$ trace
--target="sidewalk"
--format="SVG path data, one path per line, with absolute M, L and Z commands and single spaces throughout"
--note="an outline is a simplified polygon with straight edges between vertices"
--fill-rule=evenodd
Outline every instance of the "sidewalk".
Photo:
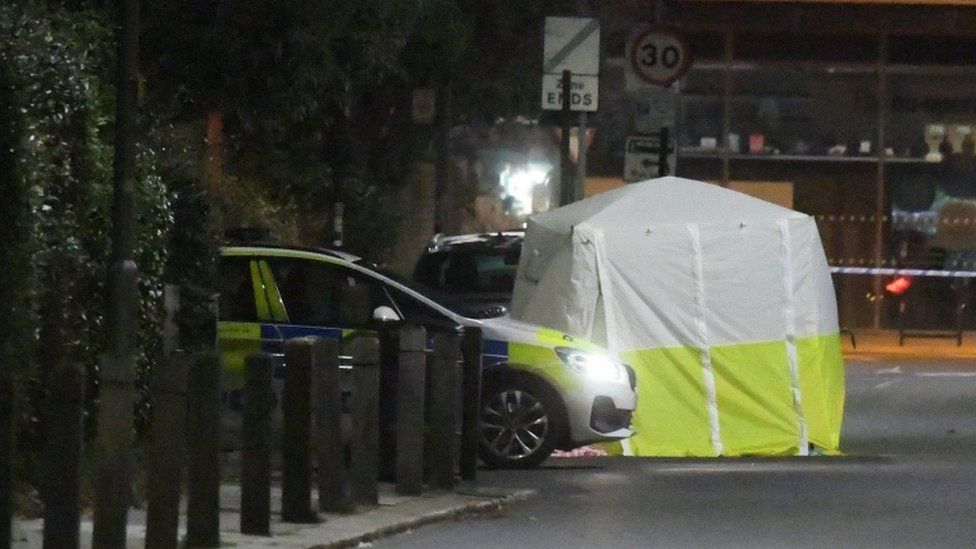
M 845 357 L 853 359 L 871 357 L 919 358 L 926 359 L 946 358 L 955 359 L 976 359 L 976 335 L 972 332 L 963 332 L 962 345 L 957 347 L 955 338 L 906 338 L 903 345 L 899 345 L 899 332 L 895 330 L 853 330 L 857 348 L 852 347 L 850 334 L 841 333 L 842 350 Z
M 418 496 L 396 496 L 393 484 L 380 483 L 379 506 L 360 507 L 358 514 L 319 513 L 320 522 L 315 524 L 282 524 L 276 510 L 280 509 L 281 493 L 277 486 L 272 489 L 272 537 L 243 535 L 239 533 L 240 515 L 240 486 L 233 484 L 223 484 L 221 491 L 221 545 L 242 548 L 284 547 L 319 548 L 348 547 L 374 539 L 406 531 L 426 524 L 484 513 L 493 513 L 504 507 L 524 500 L 534 495 L 534 490 L 484 488 L 475 486 L 460 486 L 453 492 L 431 492 Z M 13 549 L 40 548 L 42 544 L 43 520 L 15 520 L 13 526 Z M 143 547 L 145 543 L 145 510 L 134 509 L 129 512 L 128 547 Z M 92 527 L 91 516 L 82 519 L 81 534 L 81 548 L 91 547 Z M 185 503 L 181 517 L 181 541 L 185 533 Z

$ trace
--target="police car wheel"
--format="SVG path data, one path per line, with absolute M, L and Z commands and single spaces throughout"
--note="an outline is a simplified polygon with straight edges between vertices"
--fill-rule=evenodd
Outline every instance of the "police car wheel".
M 486 466 L 494 468 L 531 468 L 537 466 L 552 453 L 564 429 L 558 399 L 551 390 L 535 383 L 521 382 L 510 382 L 491 387 L 484 393 L 480 418 L 481 437 L 480 455 Z

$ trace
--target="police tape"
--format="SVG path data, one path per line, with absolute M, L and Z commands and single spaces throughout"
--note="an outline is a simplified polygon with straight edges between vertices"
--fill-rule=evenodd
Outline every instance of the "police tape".
M 952 278 L 976 278 L 976 271 L 925 270 L 921 269 L 876 268 L 864 267 L 849 267 L 831 266 L 830 270 L 832 274 L 853 274 L 866 275 L 899 276 L 937 277 Z

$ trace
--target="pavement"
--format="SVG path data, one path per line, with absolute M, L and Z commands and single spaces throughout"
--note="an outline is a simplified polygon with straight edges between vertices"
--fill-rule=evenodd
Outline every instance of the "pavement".
M 240 518 L 240 486 L 236 484 L 224 484 L 221 488 L 221 512 L 220 517 L 221 545 L 242 548 L 289 547 L 316 548 L 331 548 L 367 546 L 376 538 L 411 531 L 420 526 L 434 522 L 456 520 L 470 516 L 494 515 L 509 505 L 528 499 L 536 494 L 536 490 L 461 485 L 452 492 L 427 492 L 419 496 L 398 496 L 392 484 L 380 483 L 379 506 L 359 506 L 357 512 L 348 514 L 318 513 L 319 522 L 312 524 L 282 523 L 277 512 L 281 502 L 280 486 L 272 488 L 272 533 L 271 537 L 244 535 L 239 532 Z M 13 526 L 13 549 L 43 547 L 43 519 L 15 519 Z M 129 514 L 127 547 L 141 547 L 145 546 L 145 509 L 132 509 Z M 81 533 L 81 548 L 90 548 L 92 539 L 92 520 L 90 515 L 82 518 Z M 185 502 L 181 516 L 180 539 L 185 537 Z
M 857 359 L 867 357 L 939 359 L 943 358 L 958 359 L 976 358 L 976 335 L 972 332 L 963 332 L 962 345 L 957 346 L 956 337 L 908 337 L 899 345 L 899 332 L 895 330 L 862 330 L 856 329 L 852 331 L 856 347 L 852 344 L 851 333 L 846 332 L 841 334 L 842 350 L 845 358 Z

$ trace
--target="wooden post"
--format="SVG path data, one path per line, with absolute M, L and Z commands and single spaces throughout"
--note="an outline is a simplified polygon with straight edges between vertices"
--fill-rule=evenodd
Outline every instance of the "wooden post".
M 482 381 L 482 348 L 483 342 L 481 329 L 474 327 L 466 327 L 463 336 L 461 345 L 464 364 L 462 383 L 462 430 L 460 460 L 459 466 L 462 479 L 466 481 L 475 481 L 477 468 L 478 452 L 481 434 L 480 429 L 480 420 Z
M 282 402 L 283 419 L 282 454 L 282 504 L 281 513 L 282 521 L 298 523 L 313 522 L 315 518 L 311 508 L 311 391 L 312 345 L 308 339 L 293 339 L 285 342 L 285 375 Z
M 186 394 L 188 356 L 181 351 L 174 351 L 162 362 L 154 373 L 152 397 L 151 452 L 149 457 L 147 521 L 146 526 L 146 549 L 175 549 L 178 545 L 178 533 L 181 487 L 185 460 L 187 399 Z
M 355 504 L 374 505 L 378 504 L 378 466 L 379 456 L 378 439 L 379 343 L 376 337 L 358 337 L 349 344 L 348 351 L 352 357 L 353 375 L 352 410 L 352 420 L 354 436 L 352 441 L 351 486 L 352 499 Z
M 409 495 L 421 494 L 423 488 L 424 444 L 424 421 L 426 353 L 426 329 L 421 325 L 407 325 L 400 330 L 399 347 L 398 388 L 396 398 L 396 489 L 398 494 Z
M 459 347 L 458 334 L 454 331 L 437 333 L 433 339 L 433 350 L 434 354 L 429 374 L 430 401 L 428 411 L 428 437 L 426 441 L 428 461 L 428 484 L 435 489 L 449 490 L 454 489 L 457 437 L 458 369 Z
M 45 507 L 43 536 L 45 547 L 74 548 L 79 547 L 80 523 L 80 512 L 79 495 L 82 436 L 83 376 L 80 367 L 66 362 L 66 356 L 53 359 L 52 369 L 48 374 L 47 386 L 48 392 L 45 404 L 45 421 L 46 455 L 44 461 L 44 478 L 42 492 Z M 54 349 L 63 351 L 63 346 L 55 345 Z
M 319 510 L 325 512 L 348 512 L 353 508 L 350 499 L 348 478 L 343 449 L 341 426 L 341 391 L 339 375 L 339 343 L 333 339 L 316 338 L 313 343 L 313 377 L 315 421 L 315 430 L 317 441 L 317 470 Z
M 270 536 L 270 523 L 271 507 L 270 500 L 271 478 L 271 414 L 273 407 L 272 375 L 273 371 L 272 355 L 265 353 L 254 353 L 247 356 L 245 362 L 244 401 L 242 433 L 241 509 L 240 529 L 243 534 Z
M 213 352 L 201 352 L 192 362 L 188 375 L 188 492 L 187 531 L 186 546 L 191 547 L 216 547 L 220 545 L 219 524 L 220 500 L 220 473 L 219 450 L 220 420 L 220 356 Z

